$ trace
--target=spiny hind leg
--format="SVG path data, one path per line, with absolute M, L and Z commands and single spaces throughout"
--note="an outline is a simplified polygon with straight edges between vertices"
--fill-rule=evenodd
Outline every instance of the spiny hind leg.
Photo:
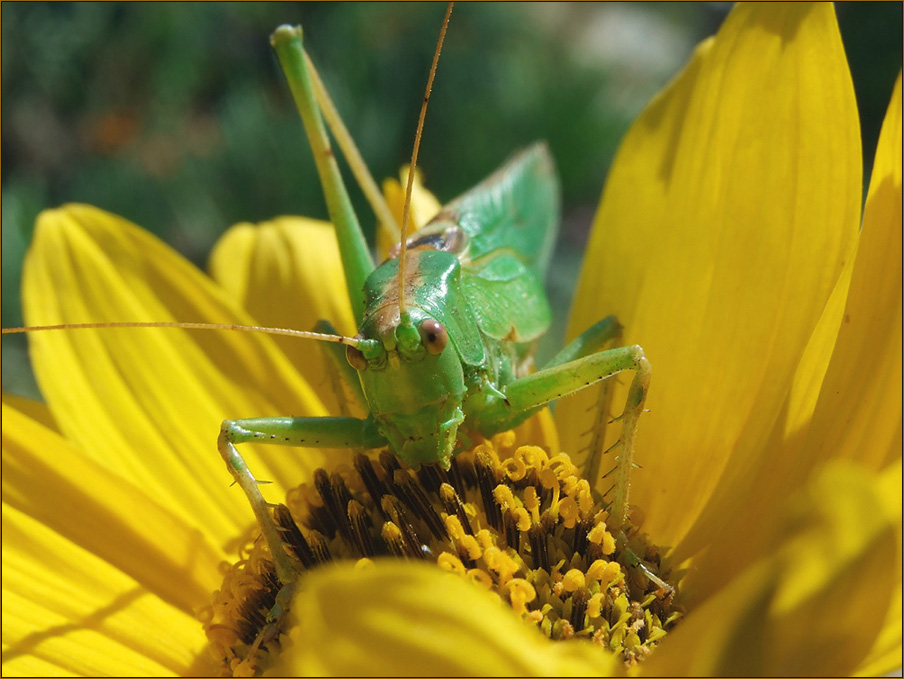
M 544 369 L 551 368 L 601 351 L 608 345 L 618 343 L 622 336 L 623 328 L 614 315 L 610 315 L 593 325 L 578 336 L 567 345 L 545 365 Z
M 617 452 L 614 491 L 607 523 L 615 531 L 617 543 L 631 565 L 637 568 L 668 597 L 674 590 L 646 565 L 628 546 L 627 523 L 630 483 L 638 421 L 643 409 L 650 383 L 652 368 L 640 346 L 621 347 L 584 355 L 579 354 L 599 347 L 617 336 L 608 334 L 611 328 L 620 329 L 613 319 L 606 319 L 588 331 L 591 341 L 582 336 L 583 350 L 574 353 L 581 357 L 545 369 L 515 381 L 505 387 L 505 392 L 509 405 L 516 410 L 527 410 L 583 389 L 623 371 L 634 371 L 633 377 L 622 414 L 615 421 L 622 421 L 622 431 L 619 439 L 613 447 Z M 595 485 L 600 464 L 601 450 L 591 451 L 588 480 Z M 601 408 L 597 415 L 608 420 L 608 395 L 604 394 Z M 559 355 L 567 354 L 574 342 Z
M 619 419 L 623 425 L 621 435 L 616 445 L 618 458 L 613 499 L 609 513 L 609 524 L 616 529 L 621 529 L 626 523 L 629 495 L 629 486 L 638 421 L 644 405 L 651 378 L 651 366 L 640 346 L 635 345 L 600 351 L 548 368 L 518 379 L 504 387 L 508 405 L 516 411 L 529 410 L 585 388 L 623 371 L 633 371 L 634 375 L 628 393 L 624 409 Z M 591 460 L 591 466 L 599 468 L 599 460 Z M 595 483 L 597 478 L 590 478 L 591 483 Z
M 610 315 L 590 327 L 573 340 L 543 367 L 548 368 L 563 364 L 603 350 L 608 346 L 617 345 L 622 337 L 622 326 L 614 315 Z M 602 476 L 601 467 L 604 450 L 606 432 L 609 424 L 615 421 L 611 419 L 611 404 L 613 388 L 616 380 L 604 380 L 597 386 L 598 396 L 595 406 L 595 415 L 593 424 L 586 434 L 591 434 L 587 445 L 581 452 L 587 451 L 585 473 L 586 477 L 594 482 Z
M 623 420 L 622 436 L 613 447 L 619 454 L 615 466 L 603 476 L 617 474 L 618 478 L 613 486 L 616 494 L 612 504 L 613 515 L 621 512 L 623 528 L 616 533 L 619 547 L 631 565 L 636 568 L 666 596 L 672 596 L 674 588 L 658 576 L 628 545 L 626 519 L 630 473 L 633 466 L 633 441 L 643 402 L 631 408 L 632 398 L 630 394 L 622 416 L 611 419 L 611 402 L 615 379 L 604 379 L 598 386 L 599 393 L 595 406 L 591 406 L 595 411 L 595 420 L 590 431 L 591 437 L 588 445 L 589 455 L 587 460 L 586 477 L 594 481 L 600 477 L 603 456 L 607 452 L 604 448 L 606 430 L 609 424 Z M 575 339 L 550 361 L 550 366 L 576 359 L 601 350 L 608 344 L 618 342 L 622 335 L 622 327 L 615 316 L 609 316 L 590 328 Z M 640 379 L 649 382 L 649 363 L 639 369 L 646 372 L 646 376 Z M 618 497 L 618 489 L 622 489 L 623 497 Z M 627 455 L 621 454 L 622 449 L 628 451 Z

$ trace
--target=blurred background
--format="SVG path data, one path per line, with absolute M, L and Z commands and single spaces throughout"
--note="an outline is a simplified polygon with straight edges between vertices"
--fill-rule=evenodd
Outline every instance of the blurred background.
M 22 261 L 38 211 L 67 202 L 88 202 L 123 216 L 152 231 L 203 267 L 213 242 L 233 223 L 289 214 L 327 217 L 308 144 L 267 37 L 279 23 L 303 24 L 306 45 L 376 180 L 395 175 L 410 155 L 418 112 L 445 6 L 441 3 L 2 3 L 2 326 L 22 325 L 19 286 Z M 427 186 L 445 202 L 480 181 L 514 151 L 538 139 L 547 139 L 558 164 L 563 188 L 563 231 L 549 283 L 560 321 L 546 348 L 561 346 L 561 329 L 590 222 L 619 139 L 645 104 L 682 66 L 697 43 L 717 30 L 732 3 L 460 3 L 454 11 L 433 90 L 420 157 Z M 901 3 L 838 3 L 837 12 L 860 106 L 866 181 L 878 132 L 901 61 Z M 36 396 L 22 336 L 3 338 L 3 390 Z M 351 193 L 365 229 L 373 229 L 373 217 L 355 188 Z

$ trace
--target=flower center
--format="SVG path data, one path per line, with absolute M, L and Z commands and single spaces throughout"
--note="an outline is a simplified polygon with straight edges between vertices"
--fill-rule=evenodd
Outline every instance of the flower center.
M 313 485 L 303 484 L 288 493 L 285 505 L 274 507 L 274 520 L 281 529 L 286 549 L 301 572 L 339 559 L 364 560 L 386 557 L 435 561 L 439 567 L 459 574 L 505 600 L 523 619 L 554 640 L 583 638 L 621 656 L 627 666 L 643 659 L 682 615 L 657 550 L 635 532 L 614 534 L 607 529 L 605 504 L 593 498 L 589 484 L 565 453 L 550 457 L 541 447 L 523 446 L 514 449 L 514 435 L 509 431 L 456 456 L 448 473 L 437 466 L 424 466 L 416 472 L 406 468 L 388 451 L 381 452 L 378 464 L 364 454 L 356 455 L 354 468 L 315 472 Z M 278 650 L 278 631 L 264 632 L 281 586 L 264 540 L 255 540 L 226 572 L 223 585 L 201 615 L 213 654 L 234 674 L 248 674 L 266 668 Z

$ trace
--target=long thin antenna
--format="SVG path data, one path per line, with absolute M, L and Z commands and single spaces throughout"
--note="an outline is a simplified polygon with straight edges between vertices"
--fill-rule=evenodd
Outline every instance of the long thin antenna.
M 344 344 L 359 347 L 365 340 L 336 335 L 288 329 L 230 324 L 216 324 L 192 322 L 99 322 L 95 323 L 85 323 L 19 327 L 2 329 L 2 334 L 13 334 L 42 331 L 120 328 L 176 328 L 192 330 L 226 330 L 263 333 Z
M 400 321 L 405 324 L 407 320 L 407 312 L 405 296 L 405 260 L 411 199 L 419 149 L 425 117 L 440 54 L 454 2 L 450 2 L 446 11 L 431 67 L 419 118 L 409 170 L 401 229 L 401 235 L 398 272 L 399 282 L 398 298 L 399 302 Z

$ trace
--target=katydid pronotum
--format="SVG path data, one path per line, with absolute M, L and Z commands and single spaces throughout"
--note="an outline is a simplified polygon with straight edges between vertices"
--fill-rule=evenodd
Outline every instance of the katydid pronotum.
M 622 416 L 609 523 L 616 530 L 626 526 L 634 440 L 650 380 L 651 367 L 639 345 L 606 349 L 620 338 L 620 324 L 610 316 L 585 331 L 538 371 L 530 372 L 534 345 L 550 324 L 550 310 L 542 286 L 557 231 L 559 191 L 551 156 L 545 145 L 537 143 L 516 155 L 486 180 L 446 206 L 424 227 L 407 238 L 404 218 L 400 245 L 385 262 L 375 267 L 332 153 L 320 111 L 328 106 L 303 48 L 301 28 L 282 26 L 272 35 L 272 43 L 287 77 L 315 157 L 331 219 L 337 232 L 349 300 L 359 323 L 356 337 L 340 337 L 325 323 L 319 333 L 289 332 L 297 337 L 329 342 L 342 379 L 370 415 L 362 419 L 347 417 L 242 419 L 224 421 L 217 446 L 235 480 L 246 494 L 271 552 L 282 590 L 255 647 L 276 635 L 297 583 L 297 570 L 284 551 L 270 508 L 235 444 L 250 442 L 306 447 L 388 448 L 409 466 L 437 463 L 448 469 L 453 456 L 475 435 L 487 436 L 515 427 L 546 404 L 626 370 L 634 373 Z M 592 452 L 587 474 L 594 484 L 600 472 L 602 450 Z M 201 324 L 122 324 L 111 325 L 197 327 Z M 668 587 L 638 561 L 636 565 L 663 588 Z

